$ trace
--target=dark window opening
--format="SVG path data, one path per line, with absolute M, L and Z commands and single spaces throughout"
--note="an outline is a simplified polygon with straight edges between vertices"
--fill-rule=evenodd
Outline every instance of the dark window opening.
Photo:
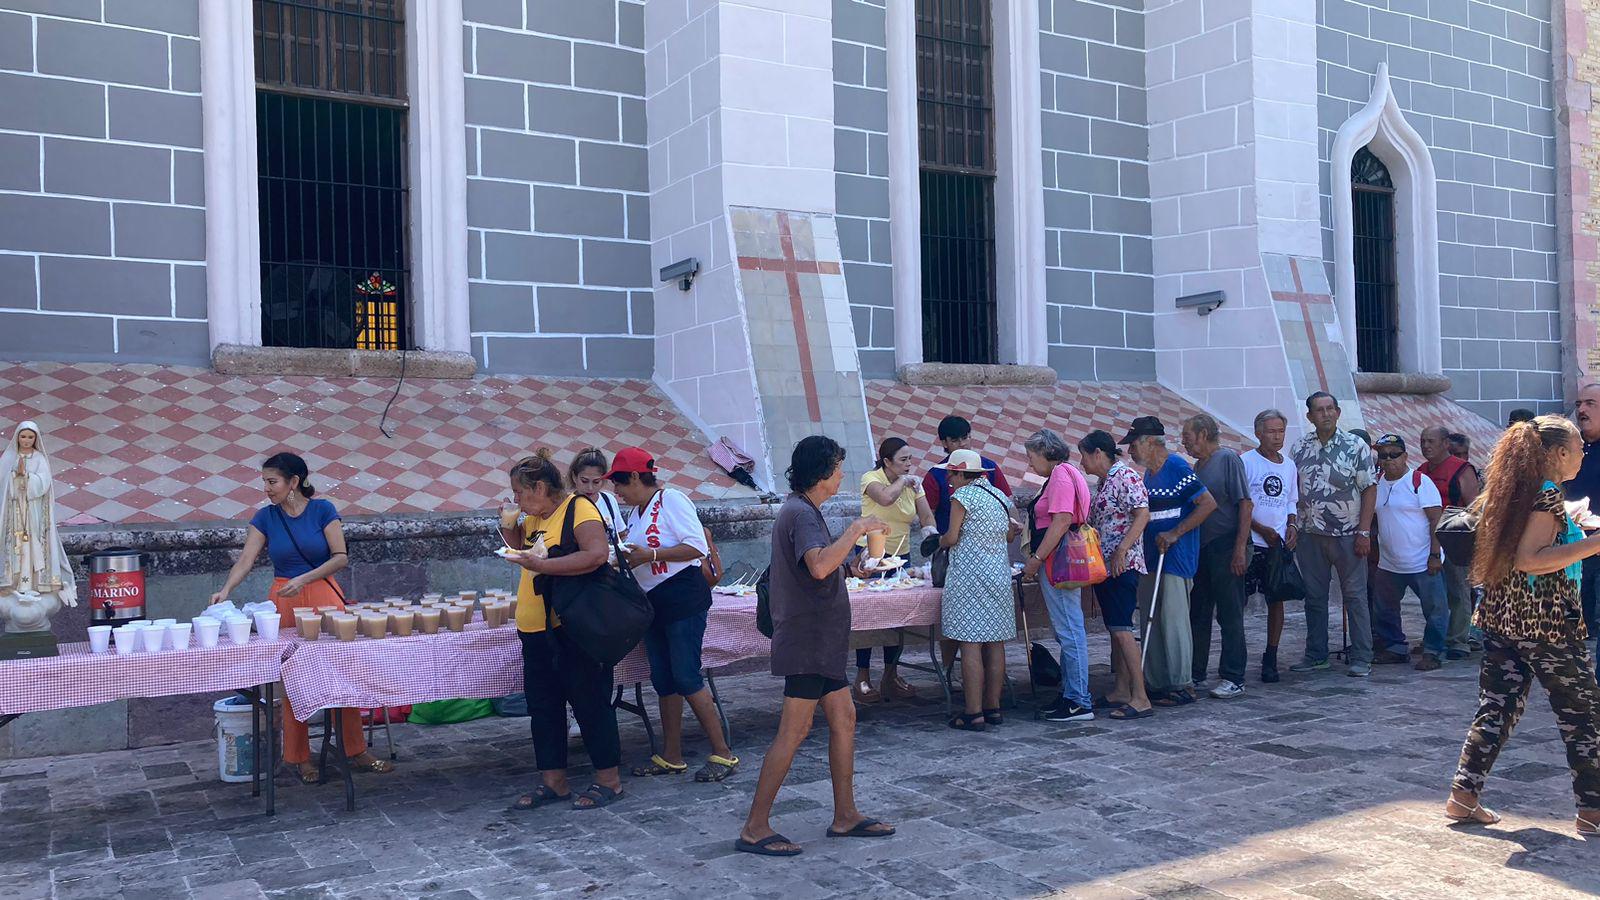
M 1397 372 L 1399 367 L 1398 348 L 1399 317 L 1398 308 L 1395 209 L 1395 191 L 1390 173 L 1380 160 L 1364 147 L 1354 157 L 1351 168 L 1353 216 L 1357 365 L 1359 370 L 1369 372 Z
M 992 82 L 992 21 L 990 0 L 916 0 L 921 221 L 923 350 L 926 361 L 954 363 L 993 363 L 997 357 L 997 330 L 994 271 L 995 255 L 993 103 Z
M 408 236 L 407 116 L 403 59 L 404 31 L 400 0 L 255 0 L 257 81 L 258 181 L 262 293 L 262 341 L 267 346 L 392 350 L 410 347 Z

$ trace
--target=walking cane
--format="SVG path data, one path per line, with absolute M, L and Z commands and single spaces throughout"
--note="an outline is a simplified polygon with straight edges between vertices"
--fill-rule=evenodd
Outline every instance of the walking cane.
M 1031 648 L 1031 630 L 1028 624 L 1024 591 L 1021 572 L 1017 571 L 1013 576 L 1012 582 L 1017 609 L 1021 619 L 1023 648 L 1027 662 L 1026 668 L 1029 676 L 1030 694 L 1030 701 L 1037 706 L 1037 685 L 1034 675 Z
M 1143 671 L 1144 664 L 1148 649 L 1148 641 L 1150 632 L 1157 613 L 1162 583 L 1161 578 L 1164 565 L 1165 552 L 1161 552 L 1158 556 L 1158 562 L 1155 574 L 1154 588 L 1152 594 L 1151 608 L 1146 618 L 1143 636 L 1141 640 L 1141 671 Z

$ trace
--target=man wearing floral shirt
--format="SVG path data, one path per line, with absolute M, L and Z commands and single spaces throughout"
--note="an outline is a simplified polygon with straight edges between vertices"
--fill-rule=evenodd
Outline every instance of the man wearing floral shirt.
M 1375 505 L 1375 481 L 1373 455 L 1366 443 L 1337 427 L 1341 410 L 1335 397 L 1320 390 L 1306 398 L 1307 417 L 1314 430 L 1297 442 L 1291 455 L 1297 467 L 1299 484 L 1298 518 L 1300 530 L 1296 557 L 1306 584 L 1307 639 L 1304 659 L 1290 671 L 1309 672 L 1329 668 L 1329 598 L 1331 577 L 1338 573 L 1344 610 L 1348 618 L 1349 666 L 1347 674 L 1355 678 L 1370 675 L 1373 652 L 1367 584 L 1367 559 L 1372 549 L 1371 531 Z

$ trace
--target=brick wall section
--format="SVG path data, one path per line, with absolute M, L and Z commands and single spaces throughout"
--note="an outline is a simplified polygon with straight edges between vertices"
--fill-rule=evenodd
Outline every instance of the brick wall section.
M 895 369 L 893 308 L 889 218 L 887 60 L 884 0 L 833 0 L 833 64 L 835 115 L 834 132 L 838 230 L 861 367 L 866 378 L 892 378 Z
M 1397 101 L 1430 148 L 1438 177 L 1440 288 L 1443 364 L 1454 385 L 1451 397 L 1495 422 L 1516 406 L 1551 408 L 1561 396 L 1561 330 L 1557 285 L 1554 120 L 1551 91 L 1551 0 L 1321 0 L 1318 31 L 1320 156 L 1325 168 L 1336 129 L 1368 100 L 1377 63 L 1387 61 Z M 1331 258 L 1331 213 L 1328 182 L 1321 184 L 1326 257 Z
M 1066 379 L 1151 381 L 1155 379 L 1150 218 L 1144 48 L 1145 17 L 1141 0 L 1046 0 L 1040 8 L 1042 131 L 1046 227 L 1047 322 L 1050 364 Z
M 473 352 L 488 372 L 609 377 L 649 377 L 653 367 L 653 310 L 646 138 L 643 3 L 620 0 L 464 0 L 464 42 L 468 169 L 469 287 Z
M 16 359 L 201 362 L 209 358 L 204 269 L 205 241 L 197 0 L 0 0 L 0 354 Z

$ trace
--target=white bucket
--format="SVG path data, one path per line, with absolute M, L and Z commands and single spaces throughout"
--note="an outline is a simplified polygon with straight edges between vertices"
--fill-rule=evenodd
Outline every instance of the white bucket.
M 252 781 L 254 767 L 252 723 L 252 706 L 248 703 L 233 703 L 234 697 L 214 702 L 215 721 L 220 779 L 225 782 L 236 783 Z

